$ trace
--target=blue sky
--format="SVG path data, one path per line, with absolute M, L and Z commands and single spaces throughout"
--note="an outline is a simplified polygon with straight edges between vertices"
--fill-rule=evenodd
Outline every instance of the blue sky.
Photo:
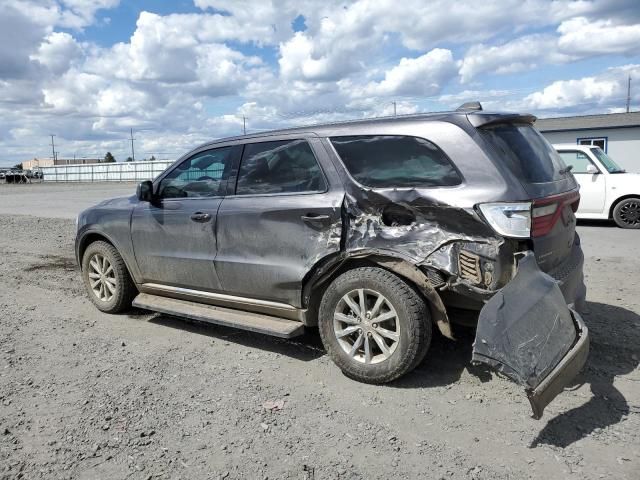
M 203 140 L 241 133 L 243 115 L 250 131 L 327 121 L 392 114 L 394 101 L 399 114 L 450 109 L 466 101 L 480 100 L 487 109 L 528 111 L 542 117 L 622 111 L 625 103 L 627 77 L 633 77 L 632 109 L 640 109 L 640 6 L 636 0 L 583 0 L 579 1 L 517 0 L 484 1 L 404 0 L 303 1 L 233 0 L 4 0 L 0 6 L 0 166 L 51 155 L 49 134 L 56 134 L 58 156 L 103 156 L 109 150 L 121 161 L 129 155 L 128 132 L 134 128 L 138 157 L 174 158 Z

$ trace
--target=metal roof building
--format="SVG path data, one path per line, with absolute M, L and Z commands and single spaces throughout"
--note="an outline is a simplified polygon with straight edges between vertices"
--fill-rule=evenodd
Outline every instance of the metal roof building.
M 640 172 L 640 112 L 630 112 L 628 113 L 619 113 L 538 119 L 535 125 L 551 143 L 573 143 L 585 145 L 597 145 L 606 152 L 622 167 L 631 172 Z

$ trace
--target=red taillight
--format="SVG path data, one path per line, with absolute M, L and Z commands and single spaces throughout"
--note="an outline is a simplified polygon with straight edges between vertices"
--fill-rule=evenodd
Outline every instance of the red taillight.
M 570 205 L 573 212 L 576 212 L 579 206 L 580 196 L 578 192 L 571 192 L 573 193 L 559 195 L 538 199 L 533 201 L 532 210 L 532 226 L 531 233 L 532 237 L 538 237 L 546 235 L 551 231 L 561 216 L 565 206 Z

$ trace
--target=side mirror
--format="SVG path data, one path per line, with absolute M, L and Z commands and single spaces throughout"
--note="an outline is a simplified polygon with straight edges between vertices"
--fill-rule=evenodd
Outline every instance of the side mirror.
M 153 184 L 150 180 L 139 183 L 136 190 L 136 194 L 139 201 L 151 202 L 153 199 Z
M 586 168 L 586 172 L 589 174 L 598 174 L 599 172 L 599 170 L 593 164 L 589 164 Z

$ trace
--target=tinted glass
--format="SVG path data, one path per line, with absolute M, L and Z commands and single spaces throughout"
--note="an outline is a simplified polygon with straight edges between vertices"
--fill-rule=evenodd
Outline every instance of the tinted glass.
M 226 181 L 232 165 L 233 157 L 232 152 L 234 147 L 224 147 L 199 153 L 186 160 L 173 170 L 161 181 L 158 192 L 161 198 L 207 197 L 222 196 L 226 193 Z
M 423 187 L 459 185 L 462 181 L 458 173 L 446 156 L 436 145 L 422 138 L 403 136 L 349 136 L 331 138 L 332 144 L 352 177 L 362 184 L 371 187 L 405 187 L 418 186 Z
M 567 166 L 572 165 L 573 167 L 571 171 L 573 173 L 587 173 L 587 166 L 592 164 L 587 155 L 581 152 L 577 151 L 566 151 L 564 152 L 560 152 L 559 154 L 563 161 Z
M 239 172 L 236 191 L 236 195 L 287 193 L 323 191 L 327 188 L 318 163 L 308 143 L 303 140 L 268 142 L 249 144 L 245 145 Z
M 512 171 L 515 175 L 531 183 L 541 183 L 550 182 L 562 179 L 564 175 L 559 172 L 566 167 L 564 163 L 553 147 L 532 127 L 528 125 L 501 124 L 491 127 L 480 129 L 485 139 L 494 147 L 500 158 Z

